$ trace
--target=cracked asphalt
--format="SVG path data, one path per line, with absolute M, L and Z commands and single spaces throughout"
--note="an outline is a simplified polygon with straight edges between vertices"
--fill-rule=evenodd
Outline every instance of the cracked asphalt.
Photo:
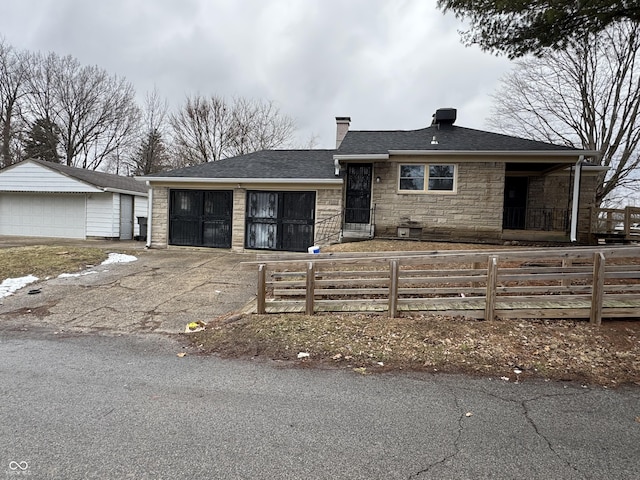
M 130 263 L 120 263 L 91 267 L 76 277 L 44 279 L 0 300 L 0 327 L 27 328 L 31 326 L 48 326 L 55 329 L 74 332 L 107 331 L 114 333 L 183 333 L 186 323 L 199 320 L 207 321 L 215 316 L 241 309 L 255 298 L 257 276 L 255 270 L 240 264 L 256 256 L 217 250 L 144 250 L 139 242 L 116 242 L 109 244 L 115 252 L 128 251 L 139 259 Z M 33 296 L 27 293 L 35 288 L 42 292 Z
M 492 479 L 640 479 L 640 425 L 636 420 L 640 403 L 639 388 L 610 390 L 569 383 L 531 381 L 518 384 L 490 378 L 473 378 L 452 375 L 402 374 L 360 375 L 350 371 L 292 368 L 277 362 L 230 360 L 189 354 L 178 358 L 179 344 L 164 335 L 57 334 L 37 330 L 0 332 L 0 474 L 12 475 L 11 466 L 26 465 L 32 478 L 173 479 Z
M 183 332 L 186 323 L 242 309 L 254 298 L 256 271 L 240 264 L 253 255 L 207 250 L 144 250 L 133 243 L 137 262 L 92 267 L 86 276 L 43 280 L 0 301 L 0 476 L 63 479 L 179 478 L 200 479 L 635 479 L 640 478 L 640 387 L 627 387 L 614 390 L 564 382 L 527 381 L 518 384 L 499 379 L 420 373 L 359 374 L 346 370 L 293 368 L 291 363 L 256 360 L 226 360 L 201 354 L 165 333 Z M 41 294 L 28 295 L 30 288 L 40 288 Z

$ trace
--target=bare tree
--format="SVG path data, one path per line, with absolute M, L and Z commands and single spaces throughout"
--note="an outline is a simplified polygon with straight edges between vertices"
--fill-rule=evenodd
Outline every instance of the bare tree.
M 2 39 L 0 39 L 0 145 L 0 168 L 8 166 L 20 160 L 19 155 L 18 126 L 22 124 L 20 115 L 23 98 L 27 93 L 26 85 L 28 80 L 28 71 L 26 59 L 26 53 L 16 51 Z
M 228 156 L 235 156 L 265 149 L 271 149 L 280 147 L 290 142 L 295 130 L 295 124 L 291 118 L 281 113 L 273 101 L 261 101 L 242 98 L 234 98 L 232 105 L 232 118 L 231 141 Z
M 273 102 L 266 102 L 241 98 L 235 98 L 230 102 L 219 96 L 204 97 L 196 95 L 187 98 L 185 104 L 177 113 L 170 116 L 176 154 L 182 161 L 184 165 L 192 165 L 214 161 L 229 157 L 266 149 L 282 147 L 290 141 L 295 129 L 293 120 L 280 112 Z
M 137 129 L 139 118 L 139 112 L 134 100 L 134 90 L 131 84 L 122 78 L 108 75 L 106 71 L 96 66 L 83 66 L 72 56 L 61 57 L 52 52 L 46 56 L 34 55 L 31 63 L 32 67 L 30 104 L 32 116 L 54 123 L 59 127 L 62 146 L 63 160 L 67 165 L 96 170 L 104 160 L 124 149 L 130 144 Z
M 137 146 L 127 164 L 131 174 L 142 175 L 159 172 L 170 167 L 170 161 L 169 150 L 165 144 L 168 103 L 166 99 L 162 99 L 156 87 L 152 91 L 146 93 L 142 110 L 141 128 L 137 141 Z
M 498 130 L 532 139 L 564 144 L 572 147 L 600 151 L 600 164 L 610 168 L 595 194 L 598 206 L 618 188 L 633 188 L 637 182 L 636 175 L 640 160 L 639 150 L 640 132 L 640 24 L 622 21 L 597 34 L 590 34 L 563 51 L 554 51 L 540 58 L 525 58 L 517 61 L 514 71 L 502 79 L 502 85 L 494 95 L 494 105 L 490 121 Z

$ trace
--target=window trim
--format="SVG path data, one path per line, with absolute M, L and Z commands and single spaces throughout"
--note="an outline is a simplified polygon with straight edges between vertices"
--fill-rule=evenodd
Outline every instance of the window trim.
M 458 178 L 458 163 L 431 162 L 404 162 L 397 165 L 397 178 L 396 189 L 398 194 L 402 194 L 441 195 L 448 195 L 457 194 Z M 453 188 L 450 190 L 429 190 L 429 176 L 430 166 L 449 166 L 453 167 Z M 425 173 L 423 190 L 410 190 L 400 188 L 401 176 L 401 171 L 403 166 L 423 166 Z

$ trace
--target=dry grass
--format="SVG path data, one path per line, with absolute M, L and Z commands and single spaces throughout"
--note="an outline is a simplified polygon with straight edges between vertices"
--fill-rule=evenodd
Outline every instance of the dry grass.
M 66 273 L 72 273 L 100 263 L 109 256 L 103 250 L 96 248 L 86 248 L 59 246 L 25 246 L 0 249 L 0 282 L 7 278 L 16 278 L 29 275 L 34 275 L 41 278 Z
M 389 251 L 435 251 L 492 249 L 493 250 L 503 248 L 513 248 L 513 246 L 508 246 L 489 244 L 476 244 L 445 242 L 431 242 L 404 240 L 387 240 L 376 239 L 368 241 L 340 243 L 321 248 L 322 253 L 329 252 L 366 252 Z
M 441 371 L 494 376 L 517 380 L 532 377 L 580 381 L 610 386 L 632 383 L 640 384 L 640 321 L 604 322 L 600 328 L 581 321 L 563 320 L 527 320 L 479 321 L 474 319 L 433 315 L 416 315 L 393 319 L 383 315 L 347 314 L 319 314 L 312 316 L 293 314 L 274 315 L 240 315 L 221 317 L 210 322 L 204 331 L 189 334 L 190 341 L 204 353 L 213 353 L 230 357 L 258 356 L 274 359 L 294 361 L 304 364 L 350 368 L 360 373 L 396 370 Z M 501 246 L 383 240 L 348 243 L 324 247 L 322 251 L 424 251 L 497 249 Z M 310 354 L 308 358 L 298 359 L 299 352 Z
M 260 356 L 272 359 L 296 360 L 299 352 L 309 353 L 309 358 L 302 362 L 351 368 L 361 372 L 400 370 L 438 371 L 488 375 L 516 380 L 531 377 L 582 381 L 610 386 L 640 382 L 640 322 L 608 322 L 597 328 L 585 322 L 565 320 L 559 321 L 528 320 L 487 322 L 466 318 L 431 315 L 419 315 L 393 319 L 379 315 L 318 314 L 313 316 L 284 314 L 280 315 L 246 315 L 229 319 L 221 318 L 209 323 L 204 331 L 189 334 L 189 338 L 202 352 L 231 357 Z

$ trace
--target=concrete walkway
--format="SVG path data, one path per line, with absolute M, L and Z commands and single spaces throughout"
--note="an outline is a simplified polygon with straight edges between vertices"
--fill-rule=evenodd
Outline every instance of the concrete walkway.
M 28 328 L 34 326 L 45 326 L 61 331 L 94 331 L 105 330 L 116 333 L 152 332 L 161 333 L 182 333 L 187 323 L 199 320 L 207 321 L 217 316 L 242 309 L 255 298 L 257 276 L 254 268 L 240 264 L 255 258 L 254 254 L 241 254 L 215 249 L 184 249 L 146 250 L 142 242 L 87 242 L 58 242 L 64 244 L 75 244 L 105 248 L 115 252 L 124 252 L 135 255 L 139 260 L 129 263 L 102 265 L 88 269 L 83 276 L 41 280 L 22 289 L 7 297 L 0 298 L 0 328 Z M 18 242 L 14 239 L 0 241 L 0 248 L 7 246 L 5 242 L 25 246 L 29 241 Z M 41 290 L 39 294 L 28 294 L 35 289 Z

